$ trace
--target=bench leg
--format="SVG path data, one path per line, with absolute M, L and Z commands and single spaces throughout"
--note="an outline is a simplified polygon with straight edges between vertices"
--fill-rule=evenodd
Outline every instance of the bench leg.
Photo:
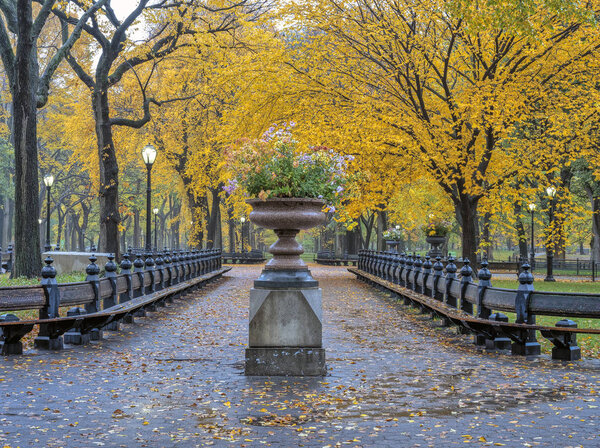
M 120 323 L 117 321 L 112 321 L 104 326 L 103 328 L 104 330 L 113 331 L 120 331 L 121 329 Z
M 563 347 L 554 347 L 552 350 L 552 359 L 559 360 L 573 361 L 581 359 L 581 351 L 580 347 L 576 346 L 567 346 Z
M 576 333 L 557 333 L 550 331 L 541 330 L 541 335 L 551 341 L 554 345 L 552 352 L 552 359 L 559 360 L 573 361 L 581 359 L 581 350 L 577 343 Z M 577 328 L 577 324 L 573 321 L 568 319 L 562 319 L 556 323 L 556 327 L 573 328 Z
M 11 355 L 19 355 L 23 353 L 23 346 L 20 340 L 12 343 L 8 343 L 4 341 L 0 341 L 0 355 L 4 356 Z
M 62 350 L 64 347 L 63 336 L 55 337 L 57 338 L 52 338 L 46 335 L 47 336 L 39 336 L 34 339 L 34 347 L 38 349 L 49 350 Z
M 536 341 L 535 331 L 527 330 L 521 332 L 520 336 L 517 340 L 513 339 L 513 342 L 511 346 L 511 354 L 515 355 L 526 356 L 536 356 L 541 354 L 541 348 L 540 344 Z
M 83 334 L 77 329 L 73 329 L 66 332 L 63 337 L 64 343 L 72 345 L 86 345 L 90 343 L 90 334 Z

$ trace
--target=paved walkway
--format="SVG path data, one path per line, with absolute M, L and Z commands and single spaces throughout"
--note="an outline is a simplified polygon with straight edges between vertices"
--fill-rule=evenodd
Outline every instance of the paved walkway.
M 278 447 L 313 446 L 391 447 L 499 446 L 600 447 L 600 422 L 597 393 L 600 389 L 600 365 L 593 361 L 563 364 L 543 359 L 533 361 L 476 351 L 464 336 L 455 336 L 450 330 L 436 328 L 431 322 L 357 281 L 341 267 L 313 267 L 313 272 L 323 287 L 325 318 L 324 338 L 330 374 L 324 378 L 245 378 L 241 369 L 247 334 L 248 289 L 261 268 L 236 266 L 224 280 L 121 331 L 109 334 L 104 342 L 84 348 L 74 348 L 58 353 L 33 353 L 20 357 L 0 358 L 0 443 L 14 447 L 117 447 L 274 446 Z

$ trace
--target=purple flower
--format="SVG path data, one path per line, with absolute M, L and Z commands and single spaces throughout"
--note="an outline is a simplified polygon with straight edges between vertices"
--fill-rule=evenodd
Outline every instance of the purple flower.
M 223 190 L 229 195 L 233 194 L 233 192 L 237 189 L 238 185 L 237 179 L 229 179 L 228 182 L 228 184 L 223 187 Z

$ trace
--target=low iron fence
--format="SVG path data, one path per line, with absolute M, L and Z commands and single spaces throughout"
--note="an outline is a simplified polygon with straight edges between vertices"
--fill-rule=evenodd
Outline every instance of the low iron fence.
M 256 249 L 251 249 L 253 250 L 241 252 L 225 253 L 222 254 L 223 262 L 226 263 L 237 264 L 235 263 L 244 264 L 257 264 L 262 263 L 266 261 L 263 251 Z
M 0 287 L 0 311 L 9 312 L 0 316 L 0 351 L 2 355 L 23 353 L 22 338 L 36 327 L 39 331 L 34 341 L 34 346 L 39 349 L 62 350 L 64 343 L 82 344 L 101 339 L 103 330 L 118 330 L 120 322 L 133 323 L 134 316 L 143 316 L 147 310 L 151 311 L 191 290 L 217 278 L 230 269 L 222 267 L 220 249 L 199 251 L 166 251 L 136 255 L 133 261 L 129 253 L 124 254 L 119 266 L 115 263 L 113 254 L 109 256 L 104 268 L 104 277 L 100 277 L 101 268 L 96 264 L 97 258 L 93 253 L 89 258 L 90 262 L 86 269 L 86 281 L 58 284 L 52 257 L 47 257 L 41 273 L 42 278 L 40 286 Z M 12 312 L 20 310 L 39 310 L 39 318 L 34 320 L 22 320 Z M 71 307 L 64 316 L 59 315 L 64 307 Z
M 580 329 L 571 318 L 600 318 L 600 296 L 595 294 L 565 293 L 535 291 L 529 264 L 524 263 L 519 278 L 519 288 L 515 290 L 492 287 L 492 277 L 487 261 L 483 260 L 478 275 L 478 284 L 473 281 L 474 275 L 469 260 L 464 259 L 460 272 L 453 257 L 448 258 L 445 266 L 439 257 L 434 262 L 428 257 L 423 258 L 375 251 L 360 251 L 358 269 L 348 269 L 364 280 L 404 297 L 407 303 L 414 304 L 442 318 L 446 324 L 457 324 L 463 331 L 475 334 L 474 344 L 492 349 L 510 349 L 514 355 L 540 355 L 540 345 L 537 339 L 537 332 L 555 344 L 551 355 L 556 359 L 576 360 L 580 358 L 581 352 L 575 337 L 580 333 L 600 335 L 600 329 Z M 536 316 L 557 316 L 561 319 L 552 327 L 536 326 Z M 515 322 L 511 323 L 504 312 L 515 313 Z
M 600 270 L 600 262 L 580 259 L 570 260 L 558 260 L 554 259 L 552 263 L 553 274 L 556 275 L 570 277 L 585 277 L 589 278 L 593 281 L 597 281 Z M 496 271 L 506 271 L 520 273 L 520 266 L 525 262 L 516 260 L 512 261 L 489 261 L 489 269 Z M 547 269 L 547 259 L 534 259 L 534 263 L 529 263 L 531 267 L 531 271 L 543 274 Z
M 319 264 L 327 265 L 346 266 L 351 265 L 356 266 L 358 262 L 358 255 L 348 254 L 347 252 L 342 255 L 341 256 L 332 251 L 319 251 L 315 256 L 314 261 Z

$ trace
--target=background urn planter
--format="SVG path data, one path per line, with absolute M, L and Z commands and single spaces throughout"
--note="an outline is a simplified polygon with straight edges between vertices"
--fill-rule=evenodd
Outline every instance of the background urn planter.
M 400 240 L 386 240 L 386 243 L 389 247 L 392 252 L 397 253 L 398 253 L 398 247 L 400 243 Z
M 446 236 L 440 235 L 430 235 L 426 237 L 426 242 L 431 245 L 431 249 L 428 254 L 432 257 L 443 256 L 441 248 L 446 241 Z

